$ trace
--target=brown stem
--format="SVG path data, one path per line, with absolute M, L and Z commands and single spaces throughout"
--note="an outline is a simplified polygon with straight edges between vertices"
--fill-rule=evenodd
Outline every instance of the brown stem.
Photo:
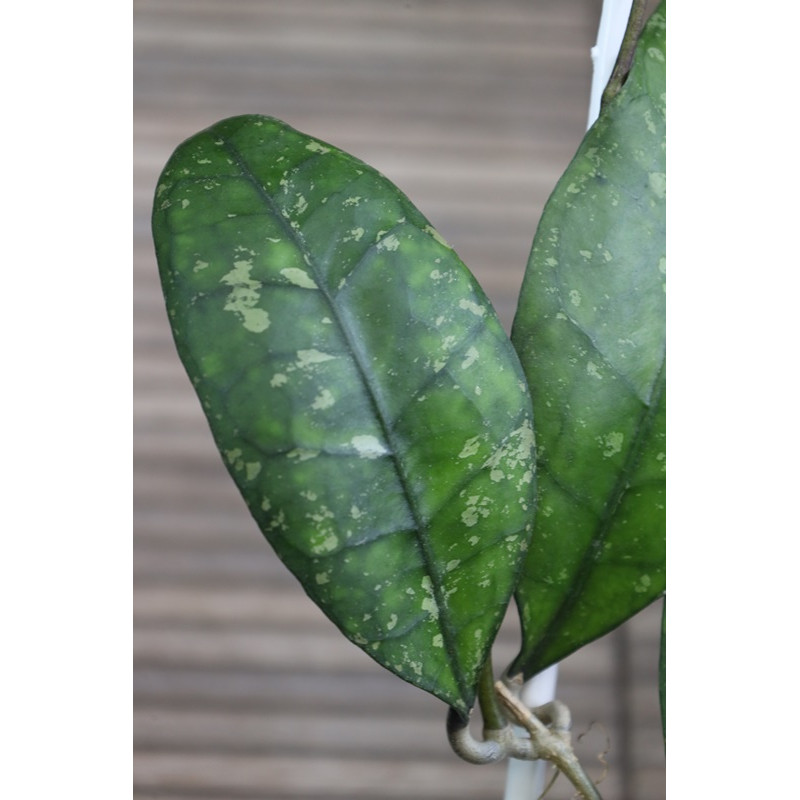
M 557 766 L 578 791 L 585 800 L 602 800 L 598 791 L 583 769 L 573 751 L 568 731 L 560 727 L 548 728 L 535 712 L 529 709 L 500 681 L 495 684 L 496 693 L 509 718 L 528 731 L 540 758 L 547 759 Z M 559 704 L 555 701 L 543 708 L 543 716 L 555 722 L 568 725 L 569 719 L 566 709 L 559 708 Z
M 601 111 L 618 94 L 630 71 L 635 51 L 645 20 L 646 0 L 633 0 L 628 22 L 616 63 L 609 80 L 603 92 L 601 100 Z

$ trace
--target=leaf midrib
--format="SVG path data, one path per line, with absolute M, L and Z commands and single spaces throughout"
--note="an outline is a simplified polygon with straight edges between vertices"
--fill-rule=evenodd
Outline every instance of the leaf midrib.
M 458 686 L 460 698 L 465 705 L 472 692 L 464 680 L 456 647 L 455 634 L 442 585 L 441 572 L 435 568 L 436 561 L 426 544 L 424 535 L 429 529 L 420 510 L 408 479 L 398 457 L 399 447 L 386 411 L 383 407 L 374 384 L 355 344 L 357 337 L 349 328 L 323 278 L 323 273 L 306 244 L 301 233 L 292 227 L 269 193 L 247 163 L 234 143 L 225 135 L 218 136 L 241 171 L 243 177 L 249 180 L 291 240 L 303 256 L 314 274 L 315 281 L 329 306 L 335 321 L 346 343 L 355 364 L 384 437 L 389 445 L 394 470 L 403 491 L 404 498 L 415 525 L 417 545 L 422 556 L 424 568 L 432 580 L 432 589 L 439 612 L 438 622 L 443 634 L 443 644 L 451 665 L 451 670 Z M 298 162 L 297 166 L 307 162 Z
M 651 430 L 665 386 L 665 358 L 662 356 L 658 371 L 652 385 L 650 396 L 651 400 L 641 414 L 635 436 L 608 500 L 604 506 L 593 534 L 586 546 L 578 569 L 570 582 L 570 591 L 561 603 L 533 649 L 525 656 L 521 653 L 517 661 L 526 665 L 532 665 L 535 673 L 542 668 L 536 662 L 537 656 L 547 651 L 563 621 L 571 612 L 577 603 L 594 567 L 593 553 L 598 543 L 604 542 L 614 521 L 616 510 L 624 494 L 628 488 L 628 478 L 638 464 L 641 457 L 647 435 Z

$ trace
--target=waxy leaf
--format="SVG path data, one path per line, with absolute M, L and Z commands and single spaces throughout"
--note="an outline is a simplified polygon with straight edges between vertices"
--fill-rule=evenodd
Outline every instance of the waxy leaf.
M 591 128 L 547 204 L 534 241 L 512 334 L 531 389 L 534 404 L 539 494 L 535 533 L 516 595 L 523 628 L 523 645 L 510 671 L 529 677 L 615 627 L 662 594 L 665 586 L 665 396 L 665 9 L 662 3 L 644 29 L 627 82 Z
M 659 661 L 659 695 L 662 723 L 662 734 L 665 742 L 666 740 L 666 599 L 662 608 L 662 614 L 661 635 Z
M 373 169 L 339 150 L 267 117 L 245 116 L 222 121 L 179 146 L 165 168 L 156 191 L 153 226 L 163 288 L 176 345 L 197 392 L 224 460 L 261 530 L 316 603 L 350 639 L 388 669 L 464 712 L 473 704 L 478 675 L 507 607 L 529 539 L 535 494 L 531 402 L 517 357 L 485 295 L 456 255 L 400 191 Z

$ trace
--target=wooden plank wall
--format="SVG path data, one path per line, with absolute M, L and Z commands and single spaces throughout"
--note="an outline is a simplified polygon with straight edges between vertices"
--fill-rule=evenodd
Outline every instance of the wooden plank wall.
M 307 598 L 258 533 L 219 459 L 197 402 L 174 351 L 161 299 L 149 231 L 149 209 L 158 173 L 177 143 L 226 115 L 255 112 L 277 116 L 370 162 L 399 185 L 452 244 L 483 285 L 509 327 L 533 231 L 547 196 L 584 133 L 590 71 L 589 53 L 600 12 L 596 0 L 135 0 L 134 285 L 135 320 L 134 797 L 219 800 L 255 797 L 271 800 L 501 798 L 505 766 L 470 767 L 452 755 L 445 740 L 443 704 L 384 671 L 342 638 Z M 655 681 L 660 609 L 653 607 L 613 634 L 589 646 L 561 665 L 560 696 L 572 706 L 581 752 L 596 777 L 605 769 L 596 756 L 607 749 L 608 774 L 601 786 L 607 800 L 661 800 L 664 796 L 664 758 Z M 498 670 L 513 656 L 517 636 L 511 616 L 496 649 Z M 562 778 L 547 797 L 558 800 L 572 795 Z

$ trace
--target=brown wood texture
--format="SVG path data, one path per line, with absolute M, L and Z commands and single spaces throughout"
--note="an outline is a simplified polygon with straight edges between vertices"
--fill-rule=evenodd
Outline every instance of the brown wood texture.
M 222 465 L 199 407 L 173 346 L 160 293 L 149 227 L 150 205 L 158 174 L 175 146 L 195 132 L 230 114 L 265 113 L 343 148 L 374 165 L 404 190 L 474 271 L 509 328 L 533 232 L 545 200 L 582 138 L 585 127 L 593 43 L 601 4 L 592 0 L 310 0 L 134 0 L 134 529 L 134 797 L 209 800 L 264 798 L 268 800 L 502 798 L 505 766 L 471 767 L 453 756 L 444 737 L 444 705 L 386 672 L 341 637 L 282 566 L 258 531 Z M 594 777 L 609 767 L 600 788 L 607 800 L 661 800 L 664 796 L 664 759 L 656 685 L 660 608 L 652 607 L 617 631 L 567 659 L 560 667 L 559 696 L 572 707 L 578 748 Z M 511 614 L 495 649 L 498 670 L 514 655 L 518 637 Z M 561 778 L 547 797 L 560 800 L 573 794 Z

